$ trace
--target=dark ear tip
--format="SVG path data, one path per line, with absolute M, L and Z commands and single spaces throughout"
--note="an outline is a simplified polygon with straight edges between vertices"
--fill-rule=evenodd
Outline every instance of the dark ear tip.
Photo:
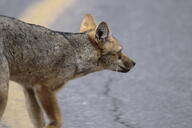
M 107 23 L 104 21 L 102 21 L 98 26 L 96 30 L 96 38 L 99 39 L 99 40 L 108 38 L 109 33 L 109 29 Z
M 109 28 L 106 22 L 104 21 L 102 21 L 98 26 L 97 28 L 99 29 L 103 28 L 101 29 L 105 28 L 108 32 L 109 30 Z
M 108 26 L 107 23 L 108 22 L 103 21 L 98 25 L 104 25 Z

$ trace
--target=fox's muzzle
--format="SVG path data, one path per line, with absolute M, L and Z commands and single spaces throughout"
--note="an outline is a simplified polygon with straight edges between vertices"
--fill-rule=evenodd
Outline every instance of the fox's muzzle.
M 127 62 L 124 64 L 125 66 L 126 67 L 120 66 L 121 70 L 120 68 L 119 72 L 126 73 L 130 71 L 136 64 L 134 61 L 130 61 L 132 62 Z
M 119 66 L 120 68 L 119 72 L 126 73 L 130 71 L 136 64 L 134 61 L 124 54 L 121 54 L 121 58 L 123 65 L 124 66 Z

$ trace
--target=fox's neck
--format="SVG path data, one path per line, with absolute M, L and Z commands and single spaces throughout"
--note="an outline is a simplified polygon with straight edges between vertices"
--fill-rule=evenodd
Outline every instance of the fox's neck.
M 98 60 L 100 55 L 100 51 L 95 46 L 88 37 L 87 33 L 62 33 L 64 37 L 68 40 L 74 49 L 74 51 L 76 54 L 76 68 L 77 66 L 76 73 L 78 75 L 85 75 L 89 73 L 97 71 L 102 70 L 98 65 Z

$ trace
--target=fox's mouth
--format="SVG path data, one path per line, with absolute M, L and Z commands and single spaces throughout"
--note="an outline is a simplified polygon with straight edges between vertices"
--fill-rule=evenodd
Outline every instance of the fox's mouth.
M 119 66 L 120 68 L 121 69 L 117 71 L 119 72 L 126 73 L 130 71 L 130 68 L 122 67 L 124 66 Z

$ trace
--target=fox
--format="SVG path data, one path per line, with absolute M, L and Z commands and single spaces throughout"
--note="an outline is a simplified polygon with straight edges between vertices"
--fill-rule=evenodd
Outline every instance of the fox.
M 23 88 L 27 109 L 30 117 L 35 128 L 61 128 L 63 121 L 56 96 L 56 94 L 67 82 L 76 78 L 84 76 L 94 72 L 105 70 L 109 70 L 117 72 L 126 73 L 130 71 L 135 66 L 135 62 L 122 52 L 123 48 L 117 39 L 112 34 L 107 24 L 104 20 L 97 25 L 95 20 L 91 14 L 85 14 L 80 26 L 80 32 L 74 33 L 57 31 L 38 25 L 27 23 L 15 18 L 1 15 L 0 18 L 0 120 L 6 107 L 8 98 L 9 80 L 19 83 Z M 45 117 L 49 120 L 46 124 Z

